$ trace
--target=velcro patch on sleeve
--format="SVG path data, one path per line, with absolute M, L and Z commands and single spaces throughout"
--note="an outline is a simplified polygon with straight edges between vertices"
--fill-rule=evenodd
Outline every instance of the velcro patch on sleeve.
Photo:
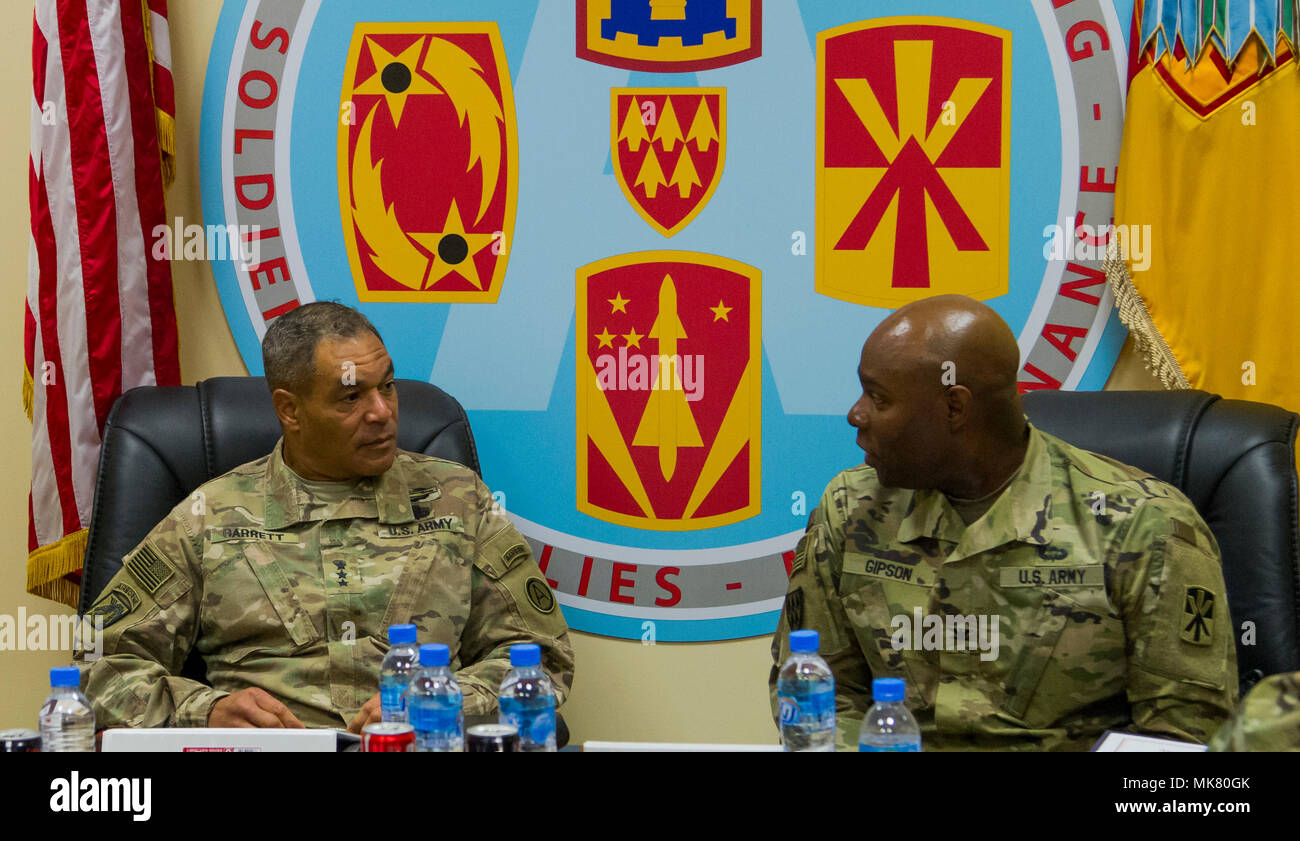
M 176 574 L 169 562 L 156 549 L 151 543 L 146 542 L 124 559 L 123 565 L 150 595 L 154 595 Z
M 1183 612 L 1180 636 L 1183 641 L 1194 645 L 1205 646 L 1211 645 L 1215 630 L 1215 614 L 1217 598 L 1213 592 L 1205 588 L 1197 586 L 1187 586 L 1185 590 Z
M 1197 543 L 1196 531 L 1191 525 L 1176 518 L 1171 518 L 1172 532 L 1173 537 L 1195 546 Z
M 526 545 L 522 543 L 517 543 L 505 551 L 502 556 L 502 561 L 503 565 L 508 572 L 520 563 L 530 557 L 530 552 Z
M 1172 679 L 1220 690 L 1229 682 L 1233 669 L 1229 652 L 1234 643 L 1227 606 L 1223 596 L 1223 581 L 1217 554 L 1171 536 L 1163 541 L 1164 557 L 1158 584 L 1147 584 L 1147 599 L 1155 603 L 1143 619 L 1133 664 L 1146 671 Z
M 525 590 L 528 601 L 539 613 L 549 614 L 554 611 L 556 602 L 554 595 L 547 583 L 542 578 L 534 577 L 528 579 L 525 584 Z
M 93 622 L 98 618 L 102 623 L 101 627 L 109 627 L 138 608 L 142 601 L 140 596 L 129 583 L 119 583 L 101 596 L 86 614 L 86 618 Z
M 508 523 L 480 544 L 473 560 L 473 565 L 490 578 L 496 580 L 501 578 L 513 568 L 521 563 L 523 558 L 516 550 L 521 547 L 526 548 L 523 537 Z

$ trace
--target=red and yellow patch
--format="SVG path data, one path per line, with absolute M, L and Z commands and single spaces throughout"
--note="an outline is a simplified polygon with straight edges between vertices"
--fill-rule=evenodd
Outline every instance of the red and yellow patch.
M 615 174 L 625 195 L 644 221 L 669 238 L 688 225 L 701 211 L 715 192 L 722 173 L 726 143 L 725 88 L 616 88 L 611 91 L 611 148 Z
M 577 508 L 601 520 L 642 529 L 681 530 L 709 528 L 733 523 L 760 513 L 761 394 L 760 271 L 731 259 L 680 251 L 656 251 L 618 256 L 582 267 L 577 274 Z
M 496 302 L 505 272 L 516 207 L 518 174 L 516 124 L 510 78 L 497 25 L 490 23 L 364 23 L 355 28 L 344 78 L 338 148 L 338 173 L 344 237 L 360 302 Z
M 985 300 L 1008 292 L 1010 88 L 1011 35 L 1002 29 L 966 21 L 932 17 L 899 17 L 855 23 L 820 33 L 818 41 L 816 174 L 817 205 L 816 291 L 831 297 L 865 305 L 892 308 L 933 294 L 958 293 Z

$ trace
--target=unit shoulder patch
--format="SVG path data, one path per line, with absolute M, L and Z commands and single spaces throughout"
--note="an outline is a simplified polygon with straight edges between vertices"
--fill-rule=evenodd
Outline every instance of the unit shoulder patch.
M 541 613 L 550 614 L 555 609 L 555 600 L 554 595 L 545 581 L 540 578 L 535 577 L 527 580 L 525 584 L 525 591 L 530 604 Z
M 1183 614 L 1183 625 L 1180 636 L 1183 641 L 1194 645 L 1209 646 L 1213 640 L 1214 628 L 1214 616 L 1216 597 L 1214 593 L 1206 588 L 1195 586 L 1187 586 L 1185 592 Z
M 136 609 L 141 603 L 141 598 L 131 585 L 126 583 L 120 583 L 101 596 L 86 614 L 85 618 L 92 621 L 102 616 L 102 627 L 109 627 Z

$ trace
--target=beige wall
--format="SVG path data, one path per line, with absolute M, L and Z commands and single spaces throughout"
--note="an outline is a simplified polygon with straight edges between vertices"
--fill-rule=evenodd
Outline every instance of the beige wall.
M 638 642 L 575 634 L 578 676 L 566 714 L 576 740 L 595 739 L 740 742 L 776 742 L 767 705 L 768 638 L 717 643 L 643 645 Z M 0 251 L 10 255 L 10 281 L 0 303 L 0 323 L 9 325 L 0 344 L 0 427 L 11 433 L 10 445 L 0 450 L 0 474 L 11 478 L 0 486 L 0 545 L 9 547 L 0 569 L 0 613 L 15 614 L 21 605 L 30 613 L 64 613 L 57 604 L 25 595 L 26 504 L 30 427 L 21 408 L 22 326 L 28 231 L 27 188 L 27 120 L 30 85 L 31 2 L 0 3 L 0 30 L 8 47 L 0 56 L 0 113 L 11 115 L 11 127 L 0 139 L 0 213 Z M 220 4 L 212 0 L 170 0 L 171 34 L 178 109 L 178 176 L 168 195 L 169 216 L 181 215 L 188 222 L 201 222 L 198 182 L 198 133 L 203 78 Z M 173 268 L 179 326 L 182 376 L 186 383 L 213 376 L 247 374 L 228 328 L 211 274 L 206 264 L 177 262 Z M 36 710 L 47 692 L 46 668 L 66 663 L 67 654 L 0 651 L 0 728 L 35 727 Z M 1127 344 L 1107 388 L 1158 388 Z M 663 691 L 668 685 L 689 688 L 687 693 Z

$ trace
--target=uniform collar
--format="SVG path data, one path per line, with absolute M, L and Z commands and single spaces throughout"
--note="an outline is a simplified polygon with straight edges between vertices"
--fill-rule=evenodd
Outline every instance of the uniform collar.
M 399 464 L 403 455 L 399 452 L 391 467 L 378 477 L 363 479 L 352 496 L 334 511 L 332 518 L 361 517 L 377 517 L 381 523 L 392 524 L 406 523 L 414 521 L 407 483 Z M 268 529 L 281 529 L 304 521 L 304 507 L 311 497 L 297 475 L 285 463 L 282 452 L 283 442 L 281 437 L 268 458 L 265 475 L 264 513 L 264 527 Z
M 981 518 L 967 527 L 941 491 L 931 489 L 912 491 L 907 513 L 899 525 L 898 539 L 902 542 L 928 537 L 958 545 L 949 560 L 954 560 L 1016 541 L 1040 545 L 1047 544 L 1046 525 L 1051 513 L 1051 498 L 1053 491 L 1051 458 L 1044 435 L 1030 424 L 1027 450 L 1021 469 L 1011 483 Z

